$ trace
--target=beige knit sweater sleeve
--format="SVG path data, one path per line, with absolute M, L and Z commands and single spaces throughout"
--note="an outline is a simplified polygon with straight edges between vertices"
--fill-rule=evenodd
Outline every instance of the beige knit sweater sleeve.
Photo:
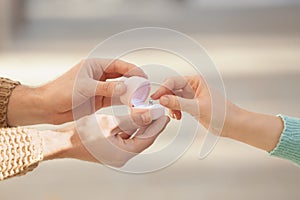
M 32 171 L 39 163 L 43 158 L 42 145 L 43 143 L 38 131 L 34 130 L 26 129 L 18 127 L 19 128 L 9 128 L 9 125 L 7 123 L 7 108 L 10 97 L 14 88 L 18 86 L 21 83 L 4 78 L 0 78 L 0 181 L 14 176 L 26 174 L 28 171 Z
M 7 120 L 7 112 L 9 99 L 10 95 L 11 97 L 12 91 L 21 83 L 13 81 L 9 79 L 3 78 L 0 77 L 0 127 L 8 127 Z

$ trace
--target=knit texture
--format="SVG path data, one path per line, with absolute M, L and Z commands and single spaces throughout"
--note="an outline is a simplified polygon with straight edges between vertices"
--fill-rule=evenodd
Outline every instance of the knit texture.
M 9 97 L 11 96 L 12 92 L 15 88 L 17 86 L 21 83 L 17 82 L 5 78 L 1 78 L 0 76 L 0 127 L 8 127 L 7 120 L 7 108 L 9 101 Z
M 279 142 L 275 149 L 271 152 L 270 153 L 271 156 L 274 156 L 282 158 L 287 159 L 294 162 L 295 163 L 300 166 L 300 119 L 290 117 L 282 115 L 278 115 L 282 120 L 284 124 L 284 129 Z
M 38 131 L 20 128 L 1 128 L 0 131 L 0 181 L 14 176 L 23 175 L 32 170 L 38 166 L 39 162 L 43 160 L 43 143 Z

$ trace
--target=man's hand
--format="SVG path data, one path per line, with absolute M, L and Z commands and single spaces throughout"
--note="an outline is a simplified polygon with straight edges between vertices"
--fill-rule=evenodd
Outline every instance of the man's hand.
M 121 82 L 105 81 L 108 79 L 112 79 L 124 76 L 136 76 L 147 77 L 141 69 L 134 65 L 120 60 L 98 59 L 88 59 L 82 61 L 76 65 L 69 71 L 55 80 L 43 86 L 35 88 L 31 88 L 23 85 L 17 87 L 13 92 L 10 98 L 8 108 L 8 125 L 13 126 L 28 125 L 45 123 L 54 124 L 60 124 L 74 120 L 72 109 L 90 108 L 84 111 L 83 116 L 91 114 L 95 111 L 104 107 L 111 105 L 112 97 L 116 97 L 126 92 L 126 86 Z
M 165 129 L 170 120 L 167 116 L 164 116 L 155 121 L 150 124 L 141 127 L 134 122 L 130 116 L 115 117 L 108 115 L 101 115 L 96 114 L 84 117 L 68 128 L 56 131 L 45 131 L 40 134 L 46 142 L 44 148 L 44 156 L 45 160 L 60 158 L 73 158 L 92 162 L 96 162 L 116 167 L 121 167 L 129 160 L 151 146 L 160 133 Z M 131 137 L 134 132 L 135 136 Z

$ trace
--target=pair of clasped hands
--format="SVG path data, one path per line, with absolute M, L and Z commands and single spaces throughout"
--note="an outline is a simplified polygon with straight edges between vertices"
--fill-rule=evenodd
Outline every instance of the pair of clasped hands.
M 112 99 L 126 93 L 126 87 L 123 82 L 117 81 L 106 81 L 124 76 L 129 77 L 134 76 L 147 77 L 143 70 L 132 64 L 119 60 L 97 59 L 87 59 L 80 62 L 67 72 L 55 80 L 48 83 L 42 86 L 33 88 L 22 85 L 18 86 L 13 92 L 9 102 L 7 119 L 10 126 L 19 126 L 39 124 L 62 124 L 68 122 L 74 121 L 74 109 L 79 110 L 88 104 L 92 104 L 98 110 L 112 105 Z M 91 113 L 86 112 L 76 123 L 64 128 L 56 130 L 44 130 L 39 132 L 44 142 L 44 160 L 50 160 L 58 158 L 73 158 L 82 160 L 107 164 L 116 167 L 121 167 L 130 159 L 143 151 L 153 144 L 158 135 L 164 130 L 171 119 L 167 116 L 163 116 L 156 120 L 152 120 L 149 112 L 134 114 L 130 116 L 115 116 Z M 174 77 L 166 79 L 164 83 L 150 96 L 154 100 L 159 100 L 160 104 L 169 109 L 169 116 L 177 120 L 181 119 L 181 111 L 184 111 L 194 116 L 204 127 L 208 128 L 211 117 L 211 98 L 207 87 L 203 79 L 199 76 L 192 76 L 188 77 Z M 101 159 L 97 158 L 87 149 L 88 145 L 98 144 L 98 151 L 101 155 Z M 89 133 L 94 131 L 102 130 L 102 136 L 97 137 L 93 136 L 89 137 Z M 84 142 L 80 135 L 82 133 L 87 136 Z M 222 135 L 226 135 L 226 125 L 223 130 Z M 229 101 L 228 106 L 235 107 Z M 135 132 L 135 137 L 130 136 Z M 108 141 L 109 145 L 102 140 Z M 231 109 L 233 113 L 235 109 Z M 97 123 L 94 123 L 95 118 Z M 74 100 L 74 93 L 76 97 Z

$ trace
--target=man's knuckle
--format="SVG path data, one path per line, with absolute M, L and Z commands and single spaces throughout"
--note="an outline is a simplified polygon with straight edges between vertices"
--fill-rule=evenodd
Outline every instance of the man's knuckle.
M 107 93 L 110 89 L 110 84 L 105 83 L 101 84 L 101 85 L 100 89 L 103 90 L 101 91 Z

